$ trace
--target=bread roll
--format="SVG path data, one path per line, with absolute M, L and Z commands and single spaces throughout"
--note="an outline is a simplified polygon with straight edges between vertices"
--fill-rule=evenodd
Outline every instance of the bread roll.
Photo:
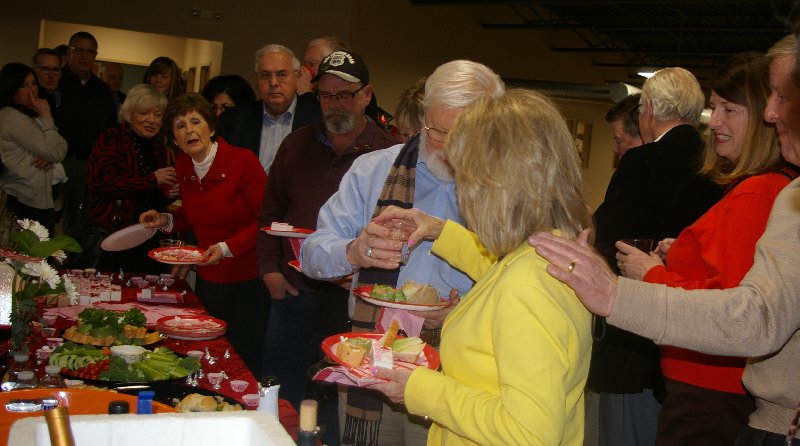
M 440 297 L 437 289 L 429 285 L 416 283 L 412 279 L 404 283 L 401 288 L 406 297 L 406 304 L 427 305 L 438 304 L 440 301 Z

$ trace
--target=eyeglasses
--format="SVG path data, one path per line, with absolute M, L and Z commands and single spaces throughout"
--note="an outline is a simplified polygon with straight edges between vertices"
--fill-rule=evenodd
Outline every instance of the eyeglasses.
M 257 73 L 258 79 L 264 81 L 270 81 L 274 76 L 280 82 L 285 82 L 289 78 L 290 74 L 288 71 L 281 71 L 275 72 L 265 71 L 261 71 Z
M 70 51 L 80 54 L 96 55 L 98 53 L 96 49 L 88 48 L 82 48 L 73 46 L 69 46 Z
M 62 68 L 58 67 L 36 66 L 35 69 L 43 73 L 48 74 L 52 74 L 57 75 L 61 74 L 61 69 Z
M 349 102 L 353 100 L 358 93 L 365 89 L 366 84 L 355 90 L 351 92 L 347 91 L 341 91 L 334 94 L 318 91 L 317 96 L 320 101 L 326 101 L 326 102 L 335 100 L 341 102 Z
M 448 130 L 443 130 L 431 127 L 424 125 L 423 127 L 426 131 L 429 138 L 436 142 L 443 143 L 446 139 L 449 132 Z

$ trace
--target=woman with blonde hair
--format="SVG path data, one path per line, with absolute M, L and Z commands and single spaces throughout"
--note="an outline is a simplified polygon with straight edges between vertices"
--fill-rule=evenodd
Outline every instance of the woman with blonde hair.
M 514 444 L 583 445 L 584 404 L 583 390 L 588 372 L 591 342 L 589 313 L 573 299 L 573 292 L 545 272 L 546 262 L 525 242 L 530 231 L 553 231 L 571 238 L 591 223 L 582 199 L 582 177 L 578 157 L 563 118 L 547 98 L 530 90 L 514 89 L 499 97 L 480 100 L 460 114 L 450 132 L 445 147 L 448 161 L 453 170 L 459 207 L 471 232 L 454 222 L 439 220 L 415 209 L 389 208 L 374 221 L 391 226 L 401 222 L 415 229 L 408 241 L 410 247 L 423 239 L 435 239 L 432 251 L 478 281 L 443 323 L 441 345 L 442 373 L 428 369 L 379 371 L 390 382 L 374 386 L 396 402 L 404 402 L 411 413 L 427 416 L 433 421 L 427 444 Z
M 763 233 L 776 196 L 797 174 L 782 159 L 774 128 L 761 118 L 770 94 L 768 59 L 757 53 L 745 53 L 733 57 L 720 67 L 712 80 L 710 101 L 712 112 L 709 124 L 713 137 L 706 149 L 701 172 L 726 188 L 724 197 L 676 238 L 660 241 L 656 253 L 646 253 L 618 242 L 620 272 L 629 278 L 691 289 L 716 289 L 736 287 L 752 265 L 757 241 Z M 706 355 L 691 350 L 661 345 L 661 366 L 667 390 L 659 418 L 656 445 L 728 445 L 733 443 L 738 433 L 747 426 L 748 416 L 756 407 L 741 381 L 746 358 Z

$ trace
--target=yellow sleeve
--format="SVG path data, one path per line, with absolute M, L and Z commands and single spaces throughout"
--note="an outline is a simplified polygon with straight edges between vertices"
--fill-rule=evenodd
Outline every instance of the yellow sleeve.
M 464 273 L 475 281 L 479 280 L 497 260 L 482 244 L 475 234 L 456 222 L 447 219 L 441 234 L 432 246 L 432 252 L 447 261 L 450 265 Z

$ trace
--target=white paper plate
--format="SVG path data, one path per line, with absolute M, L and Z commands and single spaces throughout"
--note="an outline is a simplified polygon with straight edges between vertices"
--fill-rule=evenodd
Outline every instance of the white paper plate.
M 101 248 L 107 251 L 120 251 L 129 249 L 140 245 L 152 237 L 156 233 L 157 229 L 153 228 L 145 228 L 143 223 L 139 223 L 122 229 L 115 232 L 106 237 L 101 243 Z

